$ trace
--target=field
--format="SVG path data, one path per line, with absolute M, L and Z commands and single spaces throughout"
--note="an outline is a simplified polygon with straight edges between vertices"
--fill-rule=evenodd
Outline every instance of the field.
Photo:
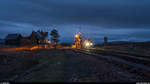
M 124 46 L 122 45 L 114 46 L 111 45 L 103 47 L 104 46 L 96 46 L 94 50 L 88 51 L 89 54 L 79 52 L 83 50 L 67 49 L 50 49 L 52 48 L 47 49 L 23 50 L 4 51 L 4 50 L 0 51 L 1 62 L 0 65 L 0 80 L 8 81 L 23 82 L 131 82 L 144 81 L 148 81 L 149 79 L 150 78 L 142 74 L 138 71 L 135 71 L 136 68 L 132 67 L 128 67 L 128 65 L 117 62 L 116 62 L 112 60 L 103 59 L 102 57 L 111 57 L 111 56 L 113 52 L 114 57 L 120 57 L 115 53 L 114 55 L 114 52 L 121 53 L 127 53 L 121 55 L 132 54 L 138 54 L 134 51 L 131 51 L 134 53 L 129 53 L 128 48 L 129 50 L 129 46 Z M 95 51 L 96 52 L 108 53 L 109 54 L 98 54 L 98 57 L 94 56 Z M 127 66 L 127 69 L 122 67 Z M 120 56 L 121 58 L 125 60 L 124 58 Z M 141 62 L 141 59 L 137 61 Z M 145 52 L 140 53 L 141 54 Z M 147 49 L 148 51 L 148 46 Z M 129 61 L 131 60 L 126 60 Z
M 63 55 L 62 52 L 63 51 L 57 50 L 36 50 L 34 51 L 24 51 L 8 52 L 7 54 L 3 52 L 2 54 L 1 52 L 1 56 L 3 55 L 7 56 L 8 62 L 8 64 L 4 64 L 0 66 L 1 67 L 1 71 L 2 72 L 0 73 L 4 75 L 3 78 L 1 74 L 1 77 L 2 78 L 9 79 L 13 77 L 15 75 L 20 74 L 25 71 L 30 69 L 31 68 L 35 67 L 42 66 L 42 67 L 36 68 L 38 69 L 43 68 L 43 66 L 43 64 L 46 68 L 46 66 L 51 66 L 52 69 L 50 69 L 51 70 L 49 74 L 47 73 L 45 73 L 44 77 L 49 76 L 51 80 L 55 81 L 57 81 L 55 80 L 60 81 L 64 78 L 62 77 L 61 77 L 63 73 L 63 64 L 65 60 Z M 32 77 L 34 78 L 35 76 L 37 81 L 40 81 L 41 75 L 42 76 L 44 76 L 39 74 L 41 73 L 36 74 L 32 73 Z M 30 79 L 33 81 L 35 81 L 34 79 Z M 58 77 L 62 78 L 59 80 Z M 41 80 L 41 81 L 45 81 L 46 80 Z M 49 65 L 46 65 L 44 64 L 48 64 Z M 48 69 L 46 69 L 48 70 L 50 70 Z M 39 76 L 39 80 L 38 78 Z M 5 76 L 7 77 L 4 77 Z
M 0 64 L 0 75 L 1 73 L 0 78 L 3 79 L 7 79 L 12 77 L 17 74 L 19 74 L 28 69 L 38 64 L 39 64 L 39 60 L 38 59 L 35 55 L 28 51 L 16 51 L 14 52 L 0 52 L 1 63 Z

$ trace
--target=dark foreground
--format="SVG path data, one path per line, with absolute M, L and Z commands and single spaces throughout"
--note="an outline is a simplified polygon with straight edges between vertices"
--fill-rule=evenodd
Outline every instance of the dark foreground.
M 31 68 L 36 67 L 38 68 L 36 69 L 34 69 L 26 74 L 23 75 L 13 80 L 13 81 L 18 82 L 130 82 L 147 81 L 150 79 L 144 76 L 132 73 L 131 73 L 126 69 L 124 69 L 114 65 L 113 63 L 106 60 L 94 58 L 94 57 L 84 54 L 75 52 L 71 50 L 37 50 L 33 51 L 25 51 L 21 53 L 17 53 L 20 52 L 22 51 L 14 52 L 12 53 L 16 53 L 21 54 L 19 55 L 25 54 L 26 56 L 31 58 L 32 57 L 37 60 L 39 61 L 34 63 L 33 62 L 32 66 L 27 66 L 29 67 L 24 66 L 25 69 L 17 68 L 16 69 L 16 73 L 12 75 L 7 78 L 8 79 L 13 77 L 13 75 L 20 74 L 21 74 Z M 8 75 L 8 72 L 11 74 L 13 72 L 9 71 L 4 74 L 2 75 Z M 21 69 L 21 71 L 17 73 L 17 69 Z M 6 71 L 1 71 L 0 73 L 2 73 Z M 3 79 L 4 76 L 0 78 Z M 16 62 L 16 66 L 18 66 L 17 64 Z M 3 67 L 0 66 L 2 69 Z M 40 67 L 37 66 L 40 65 Z

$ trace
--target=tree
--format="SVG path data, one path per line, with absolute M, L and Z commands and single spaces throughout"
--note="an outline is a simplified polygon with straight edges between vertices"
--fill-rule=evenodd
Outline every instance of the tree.
M 51 39 L 54 43 L 55 49 L 56 47 L 56 46 L 59 41 L 58 39 L 59 37 L 58 31 L 55 29 L 53 29 L 50 34 L 51 35 Z

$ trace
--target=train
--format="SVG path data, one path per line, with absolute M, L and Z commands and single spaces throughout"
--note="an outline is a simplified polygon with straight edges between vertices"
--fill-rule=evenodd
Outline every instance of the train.
M 84 48 L 89 49 L 87 48 L 92 48 L 93 46 L 93 40 L 89 39 L 83 41 L 80 31 L 79 33 L 75 35 L 75 43 L 74 47 L 78 49 Z

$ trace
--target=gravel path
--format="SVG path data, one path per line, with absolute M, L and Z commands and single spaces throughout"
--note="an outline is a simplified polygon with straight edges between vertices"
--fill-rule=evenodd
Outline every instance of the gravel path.
M 66 69 L 66 73 L 68 73 L 68 78 L 69 80 L 67 81 L 72 82 L 132 82 L 143 81 L 147 81 L 143 79 L 145 78 L 144 77 L 140 77 L 142 76 L 136 74 L 136 75 L 132 73 L 129 73 L 128 71 L 118 67 L 109 62 L 105 60 L 103 60 L 97 59 L 91 56 L 79 53 L 76 53 L 70 50 L 64 52 L 68 53 L 67 54 L 67 59 L 68 61 Z

